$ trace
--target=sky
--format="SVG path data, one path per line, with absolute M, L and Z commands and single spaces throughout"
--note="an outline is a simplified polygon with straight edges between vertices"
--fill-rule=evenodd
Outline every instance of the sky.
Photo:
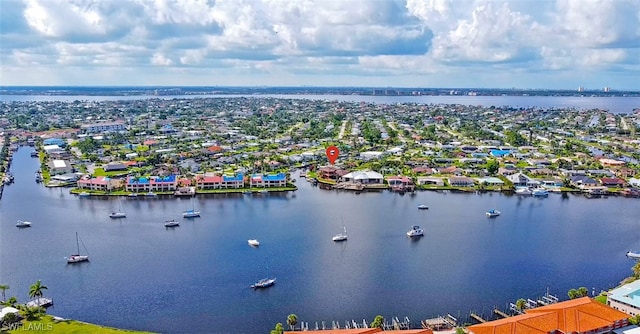
M 524 88 L 575 89 L 581 86 L 587 89 L 640 90 L 640 1 L 634 0 L 217 0 L 0 0 L 0 85 L 145 86 L 315 86 Z

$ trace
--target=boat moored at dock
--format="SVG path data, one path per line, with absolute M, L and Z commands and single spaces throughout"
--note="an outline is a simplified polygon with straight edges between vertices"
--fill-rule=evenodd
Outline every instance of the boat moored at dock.
M 16 227 L 21 228 L 31 227 L 31 224 L 33 223 L 26 221 L 18 220 L 16 224 Z
M 501 212 L 495 209 L 491 209 L 486 212 L 486 216 L 490 218 L 496 217 L 500 215 L 501 213 Z

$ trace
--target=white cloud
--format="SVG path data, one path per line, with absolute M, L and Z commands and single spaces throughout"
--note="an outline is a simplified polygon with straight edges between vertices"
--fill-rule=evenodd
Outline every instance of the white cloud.
M 0 10 L 0 43 L 0 75 L 10 70 L 34 71 L 35 65 L 54 66 L 45 73 L 62 73 L 55 78 L 64 78 L 65 67 L 108 68 L 112 74 L 118 68 L 155 79 L 175 77 L 176 72 L 199 81 L 197 74 L 209 68 L 219 72 L 223 67 L 228 78 L 237 73 L 237 79 L 253 85 L 253 72 L 295 82 L 295 77 L 304 78 L 311 84 L 321 81 L 331 82 L 332 76 L 365 75 L 363 86 L 374 76 L 387 79 L 387 84 L 424 74 L 431 76 L 442 75 L 463 85 L 469 81 L 469 73 L 502 72 L 505 79 L 520 80 L 511 75 L 539 77 L 536 71 L 543 70 L 550 76 L 559 71 L 598 71 L 614 78 L 621 69 L 637 69 L 640 46 L 640 0 L 554 0 L 532 1 L 479 0 L 126 0 L 9 0 L 12 11 Z M 151 69 L 169 74 L 149 74 Z M 97 81 L 101 76 L 90 76 Z

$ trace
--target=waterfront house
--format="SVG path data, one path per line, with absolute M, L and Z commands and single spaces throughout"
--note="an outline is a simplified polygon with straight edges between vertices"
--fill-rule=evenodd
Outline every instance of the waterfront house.
M 640 188 L 640 179 L 636 178 L 632 178 L 628 180 L 629 184 L 629 185 L 636 188 Z
M 355 171 L 344 175 L 339 179 L 343 182 L 348 182 L 364 184 L 369 185 L 382 185 L 384 180 L 383 176 L 379 173 L 372 171 Z
M 627 326 L 629 315 L 603 304 L 596 302 L 588 297 L 584 297 L 526 310 L 524 314 L 483 323 L 467 327 L 470 334 L 488 334 L 503 333 L 507 334 L 546 333 L 599 334 L 609 333 L 613 330 Z
M 572 185 L 581 189 L 593 187 L 597 187 L 598 183 L 597 181 L 585 175 L 577 175 L 570 177 L 570 182 Z
M 65 152 L 65 150 L 59 146 L 57 145 L 47 145 L 43 146 L 43 149 L 46 154 L 50 155 L 52 154 Z
M 254 174 L 250 176 L 250 187 L 285 187 L 286 185 L 287 178 L 285 173 L 279 173 L 277 174 Z
M 200 175 L 196 177 L 196 187 L 201 190 L 218 189 L 222 188 L 221 187 L 222 181 L 222 176 L 216 175 Z
M 451 177 L 449 178 L 448 179 L 449 185 L 455 187 L 473 187 L 475 183 L 474 184 L 474 179 L 467 177 Z
M 539 185 L 539 182 L 520 172 L 515 174 L 506 176 L 507 179 L 513 183 L 514 187 L 534 187 Z
M 241 172 L 237 174 L 233 175 L 223 175 L 222 178 L 220 186 L 222 188 L 228 189 L 231 188 L 235 189 L 244 187 L 244 176 Z
M 501 158 L 509 155 L 511 152 L 510 150 L 498 149 L 492 149 L 494 150 L 490 150 L 490 155 L 494 157 L 498 157 Z
M 372 334 L 376 333 L 385 334 L 433 334 L 434 332 L 430 329 L 386 329 L 384 330 L 380 328 L 362 328 L 324 329 L 308 330 L 308 328 L 301 330 L 307 334 Z M 284 334 L 294 334 L 299 333 L 299 331 L 285 331 Z
M 444 186 L 445 184 L 443 179 L 438 177 L 417 177 L 417 181 L 416 181 L 418 185 L 427 185 Z
M 479 178 L 475 179 L 477 180 L 479 184 L 483 184 L 487 186 L 503 186 L 504 184 L 504 180 L 503 182 L 500 178 L 494 177 L 484 177 L 483 178 Z
M 621 179 L 613 177 L 613 178 L 604 177 L 600 179 L 600 183 L 602 186 L 613 187 L 622 187 L 625 185 L 625 181 Z
M 105 172 L 114 171 L 125 171 L 127 170 L 127 166 L 125 164 L 118 162 L 111 162 L 103 166 L 103 168 Z
M 46 146 L 55 145 L 59 147 L 65 147 L 66 145 L 66 141 L 62 139 L 58 138 L 49 138 L 44 140 L 43 141 L 43 145 Z
M 135 177 L 129 176 L 126 180 L 125 190 L 131 192 L 142 192 L 157 191 L 161 192 L 174 191 L 177 189 L 177 182 L 176 175 L 171 175 L 167 176 L 152 176 L 148 178 L 144 177 Z
M 77 186 L 79 189 L 99 191 L 103 191 L 105 192 L 110 191 L 113 187 L 113 185 L 110 178 L 103 176 L 93 178 L 84 178 L 77 181 Z
M 640 314 L 640 279 L 624 285 L 612 290 L 607 293 L 607 305 L 608 305 L 615 309 L 623 312 L 631 316 L 635 316 Z
M 70 163 L 69 161 L 63 160 L 53 159 L 55 160 L 50 161 L 48 165 L 49 165 L 50 174 L 53 175 L 72 173 L 73 172 L 73 168 Z

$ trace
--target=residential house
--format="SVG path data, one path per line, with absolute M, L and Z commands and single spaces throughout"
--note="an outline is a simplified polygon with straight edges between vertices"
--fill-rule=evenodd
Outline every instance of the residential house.
M 636 188 L 640 188 L 640 179 L 636 178 L 632 178 L 628 180 L 629 184 L 629 185 Z
M 148 178 L 143 177 L 139 178 L 131 176 L 127 177 L 125 187 L 126 191 L 133 192 L 153 192 L 157 191 L 160 192 L 175 191 L 177 188 L 177 180 L 176 175 L 170 175 L 168 176 L 152 176 Z
M 507 179 L 513 183 L 514 187 L 535 187 L 539 185 L 539 182 L 520 172 L 515 174 L 506 176 Z
M 250 187 L 286 187 L 287 178 L 285 173 L 280 173 L 276 174 L 254 174 L 250 176 Z
M 509 150 L 495 149 L 493 149 L 489 152 L 491 156 L 501 158 L 507 156 L 511 154 L 511 151 Z
M 632 316 L 640 315 L 640 280 L 636 280 L 636 281 L 629 283 L 608 292 L 607 304 L 613 308 Z
M 576 175 L 571 177 L 570 178 L 570 182 L 572 185 L 577 187 L 581 189 L 593 187 L 598 186 L 598 182 L 595 180 L 585 175 Z
M 46 146 L 55 145 L 62 148 L 66 146 L 66 141 L 62 139 L 58 138 L 50 138 L 43 140 L 43 146 Z
M 584 297 L 526 310 L 524 314 L 474 325 L 468 327 L 469 334 L 488 334 L 501 333 L 510 334 L 547 333 L 596 334 L 610 333 L 614 329 L 621 328 L 627 326 L 629 315 L 603 304 L 596 302 L 588 297 Z
M 621 179 L 613 177 L 614 178 L 604 177 L 600 179 L 600 183 L 602 186 L 613 187 L 622 187 L 625 185 L 625 181 Z
M 487 186 L 503 186 L 504 184 L 504 180 L 503 182 L 500 178 L 494 177 L 484 177 L 482 178 L 476 178 L 479 184 L 483 184 Z
M 105 172 L 114 171 L 125 171 L 127 170 L 127 166 L 125 164 L 118 162 L 112 162 L 102 166 Z
M 416 181 L 418 185 L 427 185 L 444 186 L 445 184 L 443 179 L 442 178 L 434 177 L 417 177 L 417 181 Z
M 49 165 L 49 170 L 51 175 L 55 175 L 71 173 L 73 172 L 73 168 L 70 163 L 69 161 L 63 160 L 54 159 L 49 162 L 48 167 Z
M 383 176 L 379 173 L 372 171 L 356 171 L 343 175 L 340 180 L 344 182 L 348 182 L 364 184 L 369 185 L 382 185 L 384 180 Z
M 86 124 L 81 125 L 81 129 L 87 133 L 96 133 L 116 131 L 122 131 L 126 130 L 125 123 L 121 121 L 114 122 L 105 122 Z
M 473 187 L 475 183 L 473 178 L 465 177 L 449 177 L 448 180 L 450 186 L 459 187 Z
M 93 178 L 84 178 L 77 181 L 77 187 L 81 189 L 89 190 L 102 191 L 110 191 L 113 187 L 113 185 L 110 178 L 103 176 L 99 177 Z

